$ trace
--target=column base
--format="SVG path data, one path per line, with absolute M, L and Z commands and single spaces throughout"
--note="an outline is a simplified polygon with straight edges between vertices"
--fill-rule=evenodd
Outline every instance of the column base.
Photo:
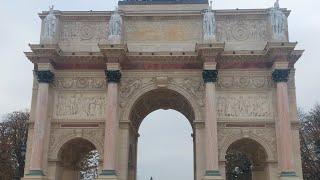
M 48 180 L 48 178 L 44 175 L 43 171 L 39 170 L 30 170 L 28 175 L 27 173 L 22 179 L 23 180 Z
M 99 175 L 97 179 L 95 180 L 118 180 L 118 177 L 113 175 L 112 177 L 112 175 L 108 176 L 103 175 Z
M 203 179 L 204 180 L 224 180 L 224 178 L 223 178 L 218 170 L 214 170 L 210 171 L 206 171 L 205 173 L 205 175 Z
M 47 177 L 43 176 L 25 176 L 21 179 L 24 180 L 49 180 Z
M 280 180 L 299 180 L 301 179 L 297 176 L 295 172 L 281 172 L 280 176 Z
M 24 180 L 50 180 L 45 176 L 40 176 L 30 175 L 26 175 L 21 179 Z
M 102 173 L 98 176 L 97 180 L 118 180 L 116 173 L 116 171 L 114 170 L 102 170 Z

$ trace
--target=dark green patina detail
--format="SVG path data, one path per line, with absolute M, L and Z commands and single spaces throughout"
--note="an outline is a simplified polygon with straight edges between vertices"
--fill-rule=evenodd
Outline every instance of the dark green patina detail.
M 106 176 L 116 176 L 116 171 L 114 170 L 102 170 L 102 173 L 99 175 Z
M 54 74 L 50 71 L 49 70 L 43 71 L 36 71 L 38 70 L 34 71 L 37 77 L 38 82 L 41 83 L 52 83 L 54 79 Z
M 30 170 L 28 175 L 27 173 L 28 176 L 45 176 L 43 172 L 44 171 L 38 170 Z
M 207 83 L 213 82 L 213 83 L 217 81 L 218 77 L 218 71 L 216 70 L 203 70 L 203 73 L 202 74 L 204 82 Z
M 290 69 L 275 69 L 272 74 L 272 79 L 276 82 L 287 82 L 289 77 L 290 71 Z
M 205 172 L 205 176 L 221 176 L 220 172 L 216 170 L 210 170 L 209 172 L 209 170 Z
M 284 177 L 297 177 L 297 174 L 294 172 L 281 172 L 281 175 L 279 176 Z
M 119 83 L 122 75 L 121 74 L 120 70 L 105 70 L 105 74 L 107 78 L 107 80 L 108 82 Z

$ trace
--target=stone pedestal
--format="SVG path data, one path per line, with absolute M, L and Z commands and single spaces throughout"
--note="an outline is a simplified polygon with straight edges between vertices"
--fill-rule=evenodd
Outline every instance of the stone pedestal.
M 24 177 L 23 176 L 22 180 L 50 180 L 45 176 L 40 176 L 28 175 Z
M 224 180 L 224 179 L 221 175 L 219 176 L 206 176 L 202 179 L 205 180 Z
M 295 176 L 280 176 L 280 180 L 304 180 L 302 178 Z
M 118 180 L 117 176 L 112 175 L 114 176 L 110 176 L 98 175 L 100 176 L 96 179 L 99 180 Z

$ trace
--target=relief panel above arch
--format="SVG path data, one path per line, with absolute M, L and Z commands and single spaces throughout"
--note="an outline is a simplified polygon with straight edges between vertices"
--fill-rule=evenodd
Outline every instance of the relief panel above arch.
M 274 99 L 274 84 L 271 78 L 271 71 L 256 71 L 234 70 L 225 70 L 223 71 L 219 71 L 219 79 L 217 83 L 217 94 L 216 98 L 217 110 L 218 121 L 230 121 L 234 122 L 253 121 L 273 121 L 274 117 L 274 105 L 273 107 Z
M 107 99 L 106 96 L 107 89 L 105 77 L 103 71 L 91 72 L 83 72 L 63 71 L 59 71 L 54 75 L 56 76 L 52 86 L 54 90 L 53 112 L 52 116 L 54 120 L 59 121 L 90 121 L 95 120 L 97 121 L 105 119 L 105 107 Z
M 76 92 L 60 92 L 55 93 L 54 101 L 54 105 L 53 118 L 57 120 L 57 119 L 66 120 L 100 120 L 105 118 L 105 108 L 107 99 L 105 93 L 98 93 Z

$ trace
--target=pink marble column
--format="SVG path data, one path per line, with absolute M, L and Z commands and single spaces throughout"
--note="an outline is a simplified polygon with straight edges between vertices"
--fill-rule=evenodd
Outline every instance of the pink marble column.
M 296 176 L 293 159 L 292 139 L 291 122 L 290 124 L 289 111 L 288 86 L 287 83 L 288 79 L 289 71 L 288 69 L 281 69 L 273 71 L 273 79 L 276 83 L 277 93 L 277 106 L 278 118 L 277 127 L 278 131 L 277 132 L 277 136 L 279 147 L 279 156 L 280 161 L 279 163 L 282 177 L 291 177 Z
M 49 87 L 49 83 L 53 82 L 54 75 L 49 71 L 36 71 L 36 73 L 39 83 L 38 88 L 37 101 L 35 113 L 34 129 L 33 136 L 32 150 L 31 154 L 30 163 L 30 175 L 34 175 L 43 176 L 43 161 L 45 145 L 45 137 L 47 137 L 48 129 L 47 131 L 48 123 L 49 123 L 47 119 L 48 115 L 47 113 L 48 109 Z
M 108 81 L 107 98 L 106 111 L 105 128 L 104 149 L 103 170 L 101 175 L 108 176 L 116 176 L 117 145 L 117 141 L 119 132 L 118 107 L 119 106 L 118 99 L 118 82 L 120 81 L 121 75 L 120 71 L 118 70 L 107 70 L 106 73 Z
M 210 177 L 211 176 L 220 177 L 219 167 L 218 150 L 217 128 L 216 107 L 216 96 L 215 83 L 217 79 L 218 71 L 216 70 L 204 70 L 203 75 L 204 80 L 205 84 L 205 117 L 206 139 L 206 173 L 205 175 Z

